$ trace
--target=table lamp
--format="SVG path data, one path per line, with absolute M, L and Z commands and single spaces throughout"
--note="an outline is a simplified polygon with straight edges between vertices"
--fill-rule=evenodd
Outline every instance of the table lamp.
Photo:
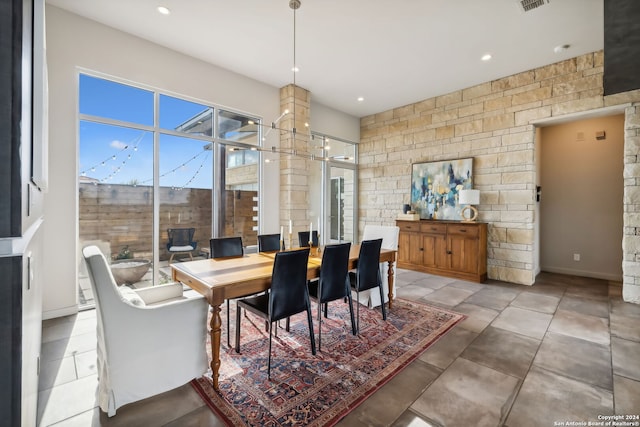
M 461 217 L 463 222 L 475 222 L 478 215 L 478 210 L 472 205 L 478 205 L 480 200 L 480 191 L 472 189 L 464 189 L 459 191 L 459 201 L 460 205 L 467 205 L 460 211 Z M 468 217 L 465 213 L 469 209 L 471 212 Z

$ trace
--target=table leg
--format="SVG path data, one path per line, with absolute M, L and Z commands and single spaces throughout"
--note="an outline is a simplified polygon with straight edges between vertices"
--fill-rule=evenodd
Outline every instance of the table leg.
M 393 295 L 394 279 L 393 262 L 389 260 L 388 265 L 388 287 L 389 295 L 388 293 L 389 303 L 389 309 L 391 309 L 392 305 Z
M 212 356 L 211 365 L 213 386 L 215 390 L 218 390 L 218 386 L 219 370 L 221 362 L 220 361 L 220 352 L 221 330 L 221 324 L 222 324 L 220 315 L 221 309 L 219 304 L 217 305 L 212 305 L 212 314 L 210 324 L 210 329 L 211 351 Z

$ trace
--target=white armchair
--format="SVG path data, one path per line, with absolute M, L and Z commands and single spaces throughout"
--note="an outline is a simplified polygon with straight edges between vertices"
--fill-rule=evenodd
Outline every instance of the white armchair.
M 93 289 L 97 309 L 98 398 L 100 408 L 110 416 L 114 415 L 119 407 L 178 387 L 205 373 L 208 367 L 206 349 L 208 304 L 202 296 L 192 291 L 183 293 L 182 284 L 167 284 L 134 291 L 126 286 L 118 287 L 114 280 L 106 259 L 96 246 L 87 246 L 82 250 Z
M 381 248 L 384 249 L 398 250 L 399 228 L 400 227 L 394 226 L 365 225 L 362 240 L 369 240 L 382 238 L 383 240 Z M 388 284 L 388 262 L 384 262 L 380 264 L 380 271 L 383 288 L 384 302 L 388 302 L 389 285 Z M 381 304 L 378 289 L 372 289 L 362 293 L 360 297 L 368 298 L 368 303 L 369 307 L 376 307 Z M 395 262 L 392 264 L 395 272 Z

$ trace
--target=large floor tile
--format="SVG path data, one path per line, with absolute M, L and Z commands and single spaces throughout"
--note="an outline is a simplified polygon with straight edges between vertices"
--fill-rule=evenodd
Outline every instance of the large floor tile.
M 577 313 L 599 317 L 603 318 L 607 318 L 609 314 L 609 306 L 608 299 L 603 297 L 602 299 L 596 299 L 588 297 L 565 295 L 562 299 L 558 308 L 563 310 L 576 312 Z
M 610 338 L 608 320 L 599 317 L 581 314 L 571 311 L 567 311 L 558 309 L 549 327 L 549 331 L 571 336 L 605 345 L 609 345 Z
M 486 288 L 486 286 L 480 283 L 471 282 L 467 281 L 459 280 L 457 280 L 448 285 L 451 286 L 449 287 L 464 289 L 471 291 L 476 292 L 485 288 Z
M 561 297 L 556 296 L 552 296 L 536 293 L 524 291 L 519 294 L 511 303 L 511 306 L 540 312 L 549 314 L 553 314 L 555 312 Z
M 527 337 L 490 326 L 473 341 L 465 350 L 461 355 L 461 357 L 512 376 L 523 379 L 528 371 L 532 361 L 540 344 L 539 340 Z
M 611 339 L 611 345 L 613 372 L 614 374 L 635 380 L 640 381 L 640 343 L 613 337 Z
M 621 338 L 638 342 L 640 342 L 640 317 L 634 317 L 626 316 L 613 312 L 610 315 L 610 325 L 611 335 Z
M 426 420 L 416 413 L 411 410 L 406 410 L 390 427 L 443 427 L 443 426 L 431 420 Z M 361 426 L 364 427 L 371 427 L 369 426 Z
M 203 406 L 181 417 L 176 420 L 163 425 L 163 427 L 200 427 L 204 426 L 209 427 L 223 427 L 227 425 L 221 419 L 216 416 L 210 408 Z
M 498 316 L 499 312 L 496 310 L 476 305 L 465 303 L 461 303 L 454 308 L 454 311 L 467 315 L 467 318 L 460 323 L 459 326 L 474 332 L 481 332 Z
M 41 362 L 60 359 L 79 353 L 95 350 L 97 346 L 96 332 L 95 331 L 72 336 L 59 340 L 42 343 L 41 350 Z
M 413 403 L 411 410 L 444 426 L 473 426 L 478 427 L 499 425 L 504 415 L 503 408 L 508 406 L 517 390 L 520 380 L 467 360 L 459 358 Z
M 115 416 L 110 418 L 103 412 L 100 413 L 100 422 L 102 427 L 129 426 L 163 426 L 170 422 L 178 420 L 182 417 L 204 406 L 202 398 L 198 395 L 190 384 L 185 385 L 161 394 L 139 401 L 128 404 L 119 408 Z
M 493 321 L 492 326 L 503 329 L 537 339 L 541 340 L 546 332 L 552 318 L 551 314 L 542 313 L 535 311 L 527 310 L 515 307 L 508 307 Z
M 387 426 L 392 424 L 413 402 L 417 396 L 423 393 L 426 389 L 440 374 L 441 370 L 422 362 L 417 362 L 408 366 L 364 402 L 345 417 L 337 426 L 363 425 L 370 426 Z
M 71 336 L 78 335 L 89 332 L 93 332 L 95 335 L 97 324 L 97 319 L 95 317 L 89 317 L 77 319 L 73 321 L 58 323 L 42 329 L 42 342 L 44 343 L 59 340 Z
M 613 390 L 611 363 L 611 352 L 609 346 L 599 344 L 565 335 L 549 332 L 544 338 L 533 363 L 538 366 L 552 372 L 609 390 Z
M 55 386 L 63 384 L 77 379 L 74 356 L 70 356 L 62 359 L 53 360 L 41 362 L 39 380 L 39 391 L 45 390 Z
M 613 396 L 611 392 L 600 388 L 577 381 L 545 370 L 534 366 L 527 376 L 514 403 L 506 422 L 506 426 L 513 427 L 535 427 L 560 425 L 555 423 L 570 421 L 578 422 L 598 421 L 598 415 L 609 415 L 613 413 Z
M 418 358 L 421 360 L 442 369 L 446 369 L 464 350 L 479 334 L 467 330 L 463 328 L 456 327 L 435 343 Z
M 448 286 L 437 290 L 427 295 L 423 298 L 424 300 L 431 301 L 449 306 L 455 306 L 466 300 L 469 296 L 473 295 L 475 291 L 472 291 L 464 289 L 454 288 Z
M 616 414 L 639 414 L 640 408 L 640 381 L 631 380 L 627 378 L 614 375 L 613 379 L 614 389 L 614 395 Z
M 38 393 L 38 425 L 44 427 L 72 417 L 78 414 L 91 410 L 98 405 L 96 395 L 98 382 L 97 375 L 82 378 L 75 381 L 62 384 Z
M 508 306 L 518 295 L 520 292 L 519 290 L 504 288 L 488 287 L 477 292 L 467 299 L 465 302 L 472 304 L 478 305 L 497 310 L 502 310 Z
M 422 278 L 415 281 L 414 280 L 414 284 L 425 286 L 431 288 L 435 290 L 440 289 L 456 281 L 456 279 L 442 276 L 426 275 L 427 276 Z

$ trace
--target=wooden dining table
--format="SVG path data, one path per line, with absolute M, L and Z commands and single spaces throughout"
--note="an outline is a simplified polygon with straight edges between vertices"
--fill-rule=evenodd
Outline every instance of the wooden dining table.
M 212 356 L 211 365 L 213 385 L 217 391 L 220 365 L 221 319 L 221 306 L 225 300 L 236 298 L 270 289 L 272 271 L 276 252 L 261 252 L 237 257 L 218 259 L 207 259 L 170 264 L 173 280 L 185 284 L 204 296 L 212 308 L 212 314 L 210 322 L 211 352 Z M 381 249 L 380 262 L 388 262 L 389 308 L 392 308 L 394 276 L 393 264 L 396 259 L 396 250 Z M 307 279 L 319 278 L 322 257 L 322 249 L 312 248 L 310 253 L 307 270 Z M 356 268 L 360 249 L 359 243 L 351 246 L 349 257 L 349 269 Z

